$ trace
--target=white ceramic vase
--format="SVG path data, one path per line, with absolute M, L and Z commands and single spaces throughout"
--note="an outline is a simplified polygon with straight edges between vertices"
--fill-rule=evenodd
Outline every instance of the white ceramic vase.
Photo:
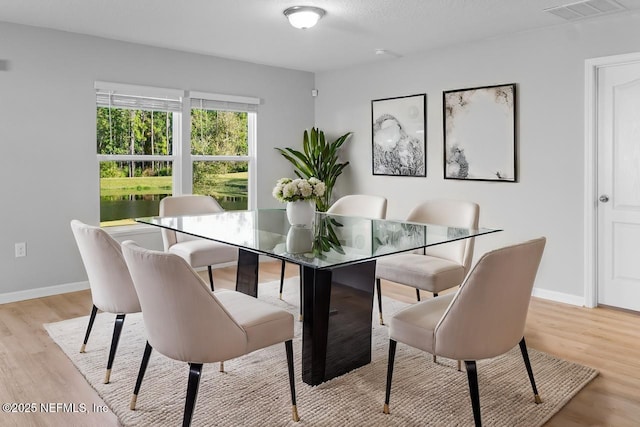
M 286 209 L 287 216 L 289 223 L 293 226 L 311 226 L 315 215 L 315 200 L 298 200 L 300 201 L 287 202 Z

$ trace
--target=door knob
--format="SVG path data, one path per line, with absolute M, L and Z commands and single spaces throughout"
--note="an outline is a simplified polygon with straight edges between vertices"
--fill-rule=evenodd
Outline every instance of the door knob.
M 605 203 L 609 201 L 609 197 L 606 195 L 602 195 L 599 197 L 599 201 L 603 203 Z

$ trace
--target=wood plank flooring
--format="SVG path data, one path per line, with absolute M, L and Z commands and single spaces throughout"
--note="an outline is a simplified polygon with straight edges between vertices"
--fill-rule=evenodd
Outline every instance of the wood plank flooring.
M 548 422 L 546 426 L 636 426 L 640 424 L 640 314 L 621 311 L 609 308 L 586 309 L 534 298 L 531 304 L 525 335 L 528 346 L 560 357 L 596 368 L 601 374 L 585 388 Z M 8 403 L 44 403 L 85 404 L 88 413 L 51 412 L 47 413 L 0 413 L 0 425 L 5 426 L 118 426 L 119 422 L 112 413 L 93 412 L 93 407 L 99 408 L 105 404 L 49 336 L 41 324 L 88 315 L 91 307 L 90 291 L 71 293 L 8 304 L 0 305 L 0 402 Z M 404 286 L 383 281 L 383 295 L 410 303 L 415 301 L 415 290 Z M 235 268 L 229 267 L 213 271 L 216 287 L 232 288 L 235 279 Z M 261 263 L 260 280 L 265 282 L 279 279 L 280 262 Z M 287 265 L 287 277 L 297 275 L 298 269 L 293 265 Z M 423 298 L 430 298 L 429 293 L 424 293 Z M 78 348 L 83 338 L 78 337 Z M 544 400 L 544 389 L 539 392 Z M 205 270 L 203 277 L 208 280 Z

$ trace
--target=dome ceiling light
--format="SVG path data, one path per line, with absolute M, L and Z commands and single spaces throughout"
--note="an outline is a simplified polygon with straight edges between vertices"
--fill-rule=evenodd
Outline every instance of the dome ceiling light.
M 300 29 L 307 29 L 312 27 L 325 15 L 326 11 L 318 7 L 306 6 L 295 6 L 285 9 L 283 12 L 293 27 Z

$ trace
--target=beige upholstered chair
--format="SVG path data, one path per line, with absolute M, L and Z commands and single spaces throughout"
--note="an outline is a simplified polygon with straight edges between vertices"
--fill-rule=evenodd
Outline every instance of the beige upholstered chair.
M 394 314 L 390 322 L 389 333 L 390 339 L 387 381 L 384 412 L 389 414 L 389 402 L 396 344 L 400 342 L 436 355 L 465 361 L 473 411 L 476 427 L 481 425 L 480 405 L 476 361 L 498 356 L 510 350 L 518 343 L 528 372 L 536 404 L 541 402 L 535 383 L 523 334 L 534 281 L 547 239 L 543 237 L 492 251 L 482 256 L 457 292 L 415 304 Z
M 214 288 L 212 265 L 238 261 L 238 249 L 232 246 L 196 237 L 162 228 L 162 235 L 165 251 L 176 254 L 186 260 L 193 268 L 208 267 L 208 272 L 212 292 Z M 197 195 L 185 195 L 181 196 L 169 196 L 161 200 L 159 210 L 159 216 L 199 215 L 204 214 L 223 212 L 224 210 L 215 199 L 209 196 Z
M 200 277 L 182 258 L 170 253 L 148 250 L 140 247 L 130 240 L 122 244 L 124 256 L 130 271 L 142 308 L 143 317 L 148 339 L 131 403 L 131 409 L 135 409 L 136 401 L 152 348 L 172 359 L 189 363 L 189 374 L 183 424 L 188 427 L 194 410 L 203 363 L 218 362 L 238 357 L 284 341 L 286 350 L 294 421 L 298 421 L 296 405 L 293 364 L 292 341 L 294 331 L 292 314 L 244 294 L 228 290 L 221 290 L 211 293 Z
M 141 312 L 139 301 L 127 267 L 122 254 L 120 244 L 113 239 L 101 228 L 85 224 L 77 220 L 71 220 L 71 227 L 87 273 L 91 290 L 93 305 L 85 336 L 80 352 L 84 353 L 98 309 L 104 312 L 115 313 L 116 317 L 107 365 L 104 383 L 109 383 L 111 371 L 126 314 Z
M 361 217 L 376 219 L 383 219 L 386 217 L 387 203 L 387 199 L 381 196 L 367 195 L 347 195 L 342 197 L 332 204 L 327 211 L 327 213 L 338 215 L 360 216 Z
M 385 324 L 382 314 L 381 279 L 387 280 L 416 288 L 417 301 L 420 301 L 420 289 L 433 293 L 436 298 L 441 291 L 460 285 L 468 272 L 472 262 L 474 246 L 474 237 L 427 248 L 423 250 L 386 257 L 378 259 L 376 265 L 376 282 L 380 320 L 380 324 Z M 453 200 L 432 200 L 421 203 L 412 210 L 407 217 L 407 221 L 467 228 L 478 228 L 479 206 L 472 202 Z

